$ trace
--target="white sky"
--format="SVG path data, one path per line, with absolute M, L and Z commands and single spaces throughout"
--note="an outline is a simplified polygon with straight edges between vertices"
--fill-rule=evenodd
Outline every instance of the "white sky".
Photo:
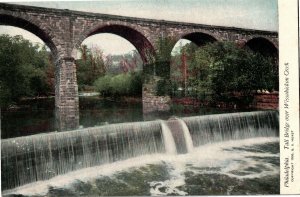
M 194 23 L 215 25 L 240 27 L 244 28 L 265 30 L 278 31 L 278 17 L 277 0 L 102 0 L 98 1 L 81 2 L 67 1 L 62 2 L 56 1 L 30 2 L 19 2 L 18 4 L 64 9 L 119 15 L 138 17 L 176 21 L 190 22 Z M 85 39 L 84 44 L 98 46 L 103 50 L 105 54 L 122 54 L 136 49 L 128 41 L 118 36 L 110 34 L 99 34 Z M 34 42 L 43 42 L 32 34 L 21 29 L 17 29 L 6 26 L 0 26 L 0 34 L 7 34 L 16 35 L 20 34 Z

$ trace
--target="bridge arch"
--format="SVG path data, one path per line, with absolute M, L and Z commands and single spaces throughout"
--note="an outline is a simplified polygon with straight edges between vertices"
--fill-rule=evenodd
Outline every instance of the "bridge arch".
M 173 47 L 172 52 L 169 68 L 170 70 L 170 80 L 175 84 L 172 91 L 172 96 L 176 96 L 176 93 L 177 95 L 179 89 L 184 96 L 187 96 L 188 91 L 189 87 L 188 88 L 189 84 L 188 80 L 190 75 L 191 77 L 191 73 L 189 73 L 189 61 L 188 59 L 194 58 L 194 55 L 190 56 L 186 53 L 185 52 L 181 53 L 177 53 L 180 52 L 176 46 L 180 43 L 181 40 L 192 45 L 190 45 L 192 51 L 196 50 L 197 48 L 205 45 L 209 43 L 212 43 L 218 41 L 214 36 L 209 33 L 199 32 L 191 32 L 183 35 L 179 38 Z M 196 72 L 196 68 L 193 71 L 195 77 L 199 77 L 199 73 Z M 175 49 L 176 53 L 172 54 Z M 178 73 L 182 73 L 179 76 Z M 189 42 L 185 41 L 190 41 L 190 44 Z
M 1 20 L 0 25 L 7 25 L 21 28 L 22 29 L 26 30 L 32 33 L 41 39 L 50 49 L 53 56 L 54 57 L 58 56 L 57 55 L 57 48 L 54 42 L 49 29 L 45 26 L 43 24 L 39 24 L 38 22 L 31 18 L 30 19 L 25 17 L 22 18 L 17 16 L 2 14 L 0 14 L 0 18 Z
M 188 33 L 182 36 L 181 39 L 185 39 L 190 41 L 194 43 L 199 46 L 202 46 L 208 43 L 211 43 L 217 41 L 217 38 L 216 38 L 212 35 L 208 33 L 200 32 L 191 32 L 193 33 Z
M 149 62 L 150 62 L 151 58 L 153 58 L 155 51 L 153 46 L 149 40 L 139 31 L 132 27 L 119 24 L 109 24 L 111 25 L 104 24 L 106 25 L 101 25 L 91 29 L 87 30 L 83 35 L 78 41 L 75 46 L 77 50 L 83 41 L 90 36 L 100 33 L 109 33 L 117 35 L 127 40 L 128 41 L 136 48 L 145 64 Z
M 200 47 L 206 44 L 211 43 L 218 41 L 218 39 L 214 36 L 209 33 L 205 32 L 189 32 L 191 33 L 186 33 L 182 35 L 175 41 L 171 51 L 173 51 L 175 47 L 180 41 L 181 40 L 187 40 L 193 43 L 199 47 Z
M 73 71 L 75 67 L 74 61 L 72 57 L 69 58 L 68 49 L 61 38 L 45 23 L 29 15 L 18 13 L 17 12 L 13 14 L 8 13 L 4 14 L 0 13 L 0 25 L 7 25 L 17 27 L 25 30 L 35 35 L 41 39 L 49 48 L 51 50 L 51 54 L 54 60 L 55 68 L 55 127 L 59 130 L 65 130 L 77 128 L 79 124 L 78 109 L 78 97 L 77 82 L 75 77 L 73 77 L 77 75 Z
M 271 58 L 272 61 L 274 66 L 273 69 L 275 70 L 273 70 L 276 75 L 276 76 L 274 79 L 275 90 L 278 90 L 279 88 L 279 67 L 278 62 L 279 56 L 278 49 L 277 45 L 268 39 L 263 37 L 254 37 L 246 42 L 244 46 L 245 47 L 257 53 L 259 53 L 265 57 Z
M 262 37 L 255 37 L 249 40 L 245 43 L 244 47 L 247 47 L 253 51 L 256 52 L 260 53 L 265 56 L 274 58 L 274 60 L 278 60 L 278 47 L 273 42 L 266 38 Z
M 188 32 L 190 33 L 186 33 L 178 37 L 176 41 L 175 41 L 171 51 L 173 51 L 175 47 L 180 41 L 181 40 L 187 40 L 193 43 L 199 47 L 200 47 L 206 44 L 211 43 L 218 41 L 218 39 L 214 36 L 209 33 L 205 32 Z

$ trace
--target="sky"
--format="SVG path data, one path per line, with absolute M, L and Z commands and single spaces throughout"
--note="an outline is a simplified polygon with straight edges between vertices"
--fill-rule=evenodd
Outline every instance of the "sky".
M 98 13 L 118 15 L 165 20 L 188 22 L 200 24 L 217 25 L 222 26 L 237 27 L 263 30 L 278 31 L 278 11 L 277 0 L 101 0 L 97 1 L 49 1 L 37 2 L 39 1 L 23 2 L 18 2 L 18 4 L 61 9 L 66 9 Z M 110 34 L 100 34 L 85 39 L 84 44 L 96 46 L 100 47 L 106 54 L 110 53 L 119 54 L 134 50 L 134 47 L 126 40 L 118 36 Z M 12 35 L 21 34 L 26 38 L 36 42 L 42 42 L 31 34 L 27 33 L 20 29 L 13 29 L 7 26 L 0 26 L 0 34 L 7 33 Z

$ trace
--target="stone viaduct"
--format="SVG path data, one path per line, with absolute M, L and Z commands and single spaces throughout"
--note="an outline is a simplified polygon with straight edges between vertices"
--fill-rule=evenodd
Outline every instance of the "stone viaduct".
M 261 52 L 268 55 L 278 57 L 278 33 L 276 32 L 207 25 L 179 22 L 138 18 L 83 12 L 59 9 L 53 9 L 0 3 L 0 25 L 6 25 L 15 26 L 26 30 L 34 34 L 44 41 L 50 49 L 55 60 L 56 70 L 56 75 L 55 100 L 57 125 L 59 130 L 65 130 L 77 128 L 79 125 L 79 105 L 75 58 L 78 50 L 82 42 L 89 36 L 100 33 L 110 33 L 118 35 L 126 39 L 134 45 L 140 54 L 145 66 L 155 54 L 157 40 L 166 37 L 171 37 L 177 40 L 184 38 L 189 40 L 200 46 L 208 42 L 219 41 L 232 41 L 242 45 L 247 45 L 253 50 Z M 169 98 L 156 96 L 151 84 L 155 83 L 153 81 L 143 85 L 143 101 L 144 111 L 163 110 L 167 108 L 163 105 L 169 102 Z

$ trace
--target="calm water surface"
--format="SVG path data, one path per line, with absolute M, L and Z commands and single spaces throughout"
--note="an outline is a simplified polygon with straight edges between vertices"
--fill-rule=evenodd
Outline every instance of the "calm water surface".
M 99 97 L 80 97 L 80 127 L 90 127 L 108 124 L 126 122 L 137 122 L 137 121 L 162 119 L 166 120 L 172 116 L 178 116 L 180 117 L 187 116 L 233 112 L 232 110 L 224 110 L 213 108 L 195 108 L 191 106 L 173 105 L 170 112 L 166 113 L 156 113 L 145 115 L 143 115 L 142 108 L 142 101 L 134 103 L 118 102 L 97 98 Z M 1 111 L 1 137 L 2 139 L 14 137 L 30 135 L 39 133 L 55 131 L 55 121 L 54 98 L 45 98 L 47 99 L 27 100 L 21 102 L 22 108 L 8 111 Z

